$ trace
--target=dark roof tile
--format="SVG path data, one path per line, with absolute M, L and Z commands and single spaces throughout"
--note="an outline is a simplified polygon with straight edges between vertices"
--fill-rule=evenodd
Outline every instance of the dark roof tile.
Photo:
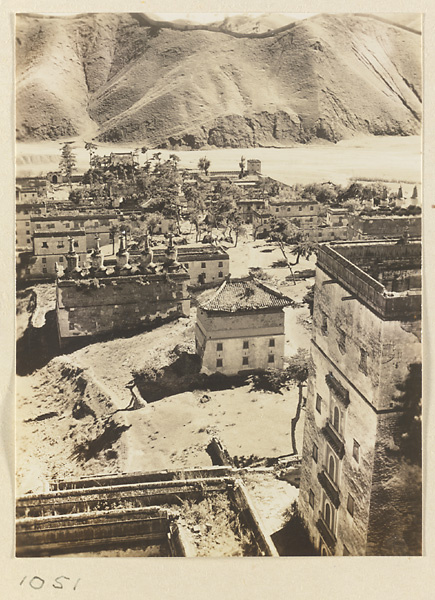
M 282 308 L 293 304 L 292 300 L 278 291 L 251 277 L 243 279 L 226 280 L 215 293 L 212 298 L 199 306 L 206 311 L 217 312 L 224 312 L 251 311 L 274 308 Z

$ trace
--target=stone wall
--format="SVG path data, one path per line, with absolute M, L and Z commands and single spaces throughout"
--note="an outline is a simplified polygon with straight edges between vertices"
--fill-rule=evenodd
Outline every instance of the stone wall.
M 171 315 L 188 316 L 190 309 L 190 300 L 187 293 L 188 275 L 179 274 L 123 277 L 88 280 L 83 282 L 67 280 L 58 282 L 56 309 L 60 342 L 77 337 L 91 337 L 98 334 L 125 331 L 144 325 L 159 317 L 167 317 Z

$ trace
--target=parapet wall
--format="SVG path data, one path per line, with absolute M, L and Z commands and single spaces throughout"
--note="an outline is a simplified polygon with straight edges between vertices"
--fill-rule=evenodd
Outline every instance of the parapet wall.
M 368 306 L 384 320 L 417 320 L 421 318 L 421 293 L 388 293 L 383 285 L 359 266 L 377 262 L 395 262 L 395 269 L 401 264 L 405 270 L 414 268 L 420 264 L 421 256 L 421 243 L 402 244 L 380 242 L 364 243 L 355 242 L 321 246 L 318 255 L 317 266 L 325 272 L 334 280 L 345 288 L 353 295 Z

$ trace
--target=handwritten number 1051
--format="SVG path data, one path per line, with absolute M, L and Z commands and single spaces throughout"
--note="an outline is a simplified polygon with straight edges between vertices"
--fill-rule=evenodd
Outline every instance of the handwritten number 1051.
M 71 582 L 71 578 L 64 576 L 59 576 L 54 579 L 54 583 L 50 584 L 52 588 L 59 589 L 73 588 L 74 592 L 77 588 L 80 578 L 75 581 L 76 582 Z M 45 585 L 49 586 L 51 581 L 46 581 L 42 578 L 38 576 L 34 576 L 26 583 L 33 589 L 42 589 Z M 27 577 L 26 575 L 20 582 L 20 586 L 25 584 Z

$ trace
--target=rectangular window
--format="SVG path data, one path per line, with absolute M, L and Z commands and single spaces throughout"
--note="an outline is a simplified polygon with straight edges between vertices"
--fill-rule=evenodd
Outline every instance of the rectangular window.
M 338 342 L 337 340 L 338 348 L 343 355 L 346 351 L 346 336 L 345 332 L 340 329 L 338 329 Z
M 47 268 L 44 267 L 42 270 L 43 273 L 47 273 Z
M 246 356 L 245 355 L 242 359 L 242 364 L 244 365 L 248 365 L 249 363 L 249 358 Z
M 299 206 L 299 211 L 302 211 L 302 206 Z
M 328 319 L 326 314 L 322 312 L 321 314 L 322 316 L 321 333 L 324 335 L 326 335 L 328 331 Z
M 313 444 L 312 455 L 313 460 L 317 463 L 318 461 L 318 446 L 315 444 Z
M 223 360 L 219 358 L 218 358 L 216 362 L 216 367 L 218 367 L 218 368 L 223 366 Z
M 64 243 L 63 241 L 59 241 L 57 245 L 58 248 L 64 248 Z
M 353 443 L 353 454 L 352 452 L 353 457 L 358 464 L 359 462 L 360 449 L 360 445 L 354 438 Z
M 368 371 L 367 368 L 367 358 L 368 354 L 366 350 L 362 348 L 360 350 L 360 355 L 359 370 L 365 374 L 366 376 Z
M 64 261 L 64 257 L 62 256 L 59 257 L 59 262 L 63 262 Z
M 248 349 L 249 347 L 249 341 L 243 341 L 243 349 Z
M 354 514 L 354 499 L 349 493 L 348 497 L 347 506 L 347 510 L 352 517 Z
M 279 208 L 276 208 L 276 212 L 279 212 Z
M 276 339 L 273 338 L 269 339 L 269 347 L 275 347 L 275 340 Z
M 219 278 L 223 278 L 223 272 L 221 271 L 219 271 L 218 276 Z
M 312 507 L 310 508 L 314 508 L 314 493 L 310 488 L 309 493 L 309 505 Z
M 26 230 L 26 235 L 30 235 L 30 230 Z
M 268 363 L 274 363 L 275 361 L 274 356 L 273 354 L 269 354 L 268 357 Z
M 29 245 L 31 242 L 31 241 L 28 237 L 27 242 Z
M 41 224 L 37 223 L 39 224 L 36 224 L 36 229 L 41 229 Z
M 26 220 L 25 224 L 27 227 L 30 226 L 30 222 L 27 222 Z
M 316 400 L 316 410 L 320 415 L 321 413 L 322 399 L 320 395 L 318 394 L 317 393 Z
M 46 263 L 47 262 L 45 257 L 43 258 L 42 259 L 42 263 Z
M 310 206 L 310 211 L 313 211 L 314 207 L 312 206 Z
M 223 351 L 223 343 L 217 343 L 216 349 L 219 353 L 219 351 Z
M 221 267 L 219 268 L 223 267 L 223 262 L 221 261 L 218 262 L 218 267 Z
M 66 223 L 65 224 L 65 228 L 70 228 L 70 223 L 68 222 Z
M 201 263 L 201 268 L 206 268 L 206 263 L 204 262 Z
M 42 248 L 47 248 L 48 250 L 48 243 L 46 242 L 42 242 Z

